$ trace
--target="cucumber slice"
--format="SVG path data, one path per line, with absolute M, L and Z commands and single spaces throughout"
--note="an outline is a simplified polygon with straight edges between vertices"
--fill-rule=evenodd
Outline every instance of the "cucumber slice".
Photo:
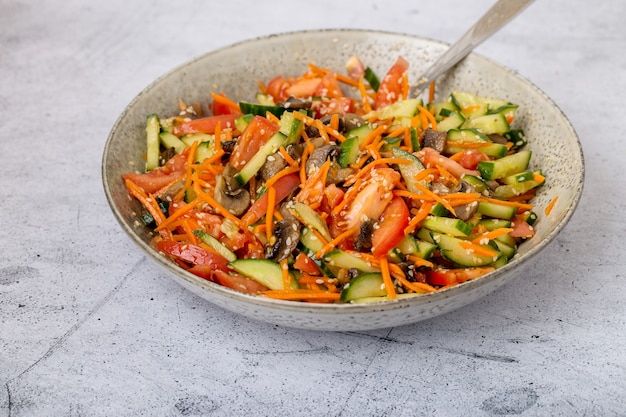
M 493 194 L 494 197 L 502 199 L 506 199 L 523 194 L 543 184 L 543 181 L 537 181 L 531 180 L 529 181 L 525 181 L 514 184 L 498 186 L 494 191 Z
M 284 286 L 281 267 L 279 263 L 265 259 L 238 259 L 228 264 L 230 268 L 243 275 L 253 279 L 263 285 L 273 290 L 281 290 L 285 289 Z M 299 289 L 297 281 L 290 271 L 291 280 L 290 289 Z
M 459 146 L 454 146 L 454 142 L 473 143 L 485 144 L 477 149 L 489 156 L 496 158 L 501 158 L 507 154 L 508 149 L 505 145 L 492 142 L 485 134 L 474 128 L 463 128 L 461 129 L 457 129 L 449 130 L 447 134 L 445 154 L 453 154 L 465 150 L 466 148 Z
M 451 99 L 453 103 L 457 106 L 465 117 L 474 117 L 481 116 L 487 113 L 489 106 L 487 103 L 482 102 L 478 96 L 471 94 L 463 92 L 457 91 L 451 92 Z
M 417 239 L 410 235 L 404 237 L 400 243 L 397 248 L 402 254 L 407 255 L 415 255 L 423 259 L 427 259 L 431 257 L 437 246 L 433 243 L 427 242 L 423 240 Z
M 284 107 L 273 105 L 266 105 L 254 103 L 244 102 L 239 102 L 240 110 L 241 108 L 242 113 L 247 114 L 257 115 L 265 117 L 268 112 L 275 115 L 275 116 L 280 117 L 287 109 Z
M 352 136 L 343 141 L 340 145 L 340 152 L 338 158 L 338 162 L 341 167 L 345 168 L 357 161 L 360 150 L 359 147 L 359 143 L 360 141 L 358 136 Z
M 280 130 L 287 138 L 283 146 L 299 142 L 304 129 L 304 125 L 302 121 L 294 116 L 292 112 L 286 112 L 281 115 L 280 124 Z
M 477 177 L 477 176 L 464 174 L 461 178 L 464 181 L 469 184 L 473 186 L 476 191 L 477 192 L 482 193 L 489 188 L 487 184 L 481 178 Z
M 477 213 L 488 217 L 500 219 L 511 220 L 517 213 L 518 208 L 514 206 L 510 206 L 496 203 L 480 201 L 477 208 Z
M 366 273 L 358 276 L 345 285 L 341 293 L 340 300 L 346 302 L 362 298 L 387 296 L 387 291 L 381 273 Z
M 398 164 L 398 168 L 406 184 L 407 189 L 411 192 L 420 192 L 420 189 L 415 185 L 418 181 L 414 177 L 425 168 L 421 161 L 414 155 L 400 148 L 392 148 L 392 152 L 395 158 L 403 159 L 411 162 L 407 164 Z M 424 187 L 429 187 L 428 181 L 423 180 L 418 182 Z
M 443 217 L 428 215 L 422 223 L 422 227 L 432 231 L 446 234 L 454 236 L 469 236 L 472 230 L 472 226 L 462 220 L 454 218 Z
M 147 144 L 146 171 L 151 171 L 159 166 L 160 148 L 160 139 L 159 141 L 160 125 L 159 119 L 156 114 L 152 114 L 146 117 L 146 138 Z
M 478 267 L 491 264 L 497 260 L 500 254 L 493 257 L 480 254 L 478 254 L 461 246 L 461 245 L 464 240 L 444 234 L 433 233 L 433 238 L 437 245 L 442 256 L 452 262 L 463 267 Z M 491 250 L 495 250 L 491 245 L 480 245 Z
M 303 203 L 299 202 L 295 202 L 293 208 L 298 218 L 307 226 L 316 230 L 328 241 L 332 240 L 328 227 L 325 221 L 317 212 L 307 205 Z
M 423 100 L 419 97 L 414 99 L 408 99 L 399 101 L 386 106 L 380 109 L 372 111 L 368 115 L 364 116 L 367 120 L 370 116 L 374 116 L 380 120 L 392 119 L 406 117 L 412 117 L 416 115 L 418 111 L 418 106 L 423 106 Z
M 176 153 L 181 153 L 185 149 L 187 145 L 176 136 L 172 133 L 163 131 L 159 135 L 160 143 L 166 148 L 174 148 Z
M 461 127 L 471 129 L 477 129 L 484 134 L 502 134 L 510 130 L 510 126 L 506 119 L 505 115 L 501 113 L 494 113 L 467 119 Z
M 494 161 L 480 161 L 476 169 L 480 172 L 482 178 L 488 180 L 503 178 L 527 170 L 530 160 L 532 154 L 530 150 L 523 150 L 516 153 L 506 156 Z
M 217 239 L 208 233 L 202 230 L 194 230 L 193 232 L 199 239 L 225 258 L 230 262 L 236 261 L 237 257 L 228 247 L 223 244 Z
M 437 123 L 437 130 L 442 132 L 446 132 L 452 129 L 457 129 L 461 127 L 465 123 L 466 119 L 461 113 L 460 111 L 454 111 Z
M 427 106 L 428 110 L 433 112 L 436 120 L 438 122 L 444 119 L 453 113 L 461 110 L 450 100 L 446 101 L 432 103 Z
M 510 228 L 511 226 L 511 221 L 502 219 L 481 219 L 478 224 L 483 226 L 484 227 L 489 231 L 490 231 L 501 228 Z
M 253 114 L 245 114 L 241 116 L 236 118 L 234 122 L 235 127 L 239 132 L 243 132 L 247 126 L 254 116 Z
M 375 92 L 377 92 L 380 85 L 380 81 L 378 77 L 375 73 L 370 67 L 366 67 L 364 73 L 364 77 L 365 79 Z
M 203 161 L 207 158 L 212 156 L 215 152 L 215 146 L 213 141 L 200 142 L 197 147 L 195 157 L 194 159 L 197 164 Z
M 282 132 L 278 131 L 264 144 L 261 147 L 256 153 L 241 170 L 240 172 L 235 175 L 235 179 L 242 185 L 244 185 L 258 172 L 265 162 L 268 156 L 273 154 L 282 146 L 286 143 L 287 137 Z
M 369 263 L 360 257 L 345 252 L 338 249 L 336 249 L 323 256 L 323 261 L 330 267 L 335 267 L 349 269 L 356 269 L 362 272 L 377 272 L 380 270 Z

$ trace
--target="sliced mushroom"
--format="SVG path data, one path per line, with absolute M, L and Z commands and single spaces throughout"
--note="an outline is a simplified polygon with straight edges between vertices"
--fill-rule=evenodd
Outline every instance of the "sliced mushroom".
M 287 258 L 297 247 L 299 240 L 301 225 L 293 216 L 286 217 L 275 225 L 274 232 L 275 241 L 267 246 L 266 251 L 266 258 L 279 262 L 282 260 Z
M 488 136 L 491 141 L 495 143 L 501 144 L 505 144 L 506 146 L 507 140 L 507 139 L 502 136 L 503 135 L 493 133 L 495 134 L 489 134 Z
M 293 110 L 306 109 L 304 110 L 310 109 L 312 105 L 312 101 L 294 97 L 289 97 L 286 101 L 277 103 L 277 105 L 283 107 L 287 109 Z
M 456 206 L 454 208 L 456 217 L 464 221 L 468 220 L 475 214 L 479 204 L 475 201 L 472 202 L 467 204 Z M 463 193 L 472 193 L 476 192 L 475 187 L 472 185 L 464 181 L 460 181 L 459 185 L 455 191 Z
M 427 147 L 435 149 L 438 152 L 443 152 L 445 148 L 447 135 L 446 132 L 440 132 L 429 128 L 425 130 L 423 137 L 423 147 Z
M 230 212 L 236 216 L 238 216 L 244 213 L 250 204 L 250 194 L 244 187 L 234 191 L 229 190 L 225 179 L 223 175 L 218 175 L 216 178 L 216 186 L 214 192 L 214 197 L 216 201 Z
M 368 219 L 362 223 L 355 245 L 355 250 L 362 252 L 369 252 L 372 247 L 372 233 L 373 235 L 375 220 Z
M 320 168 L 326 161 L 329 157 L 332 159 L 338 154 L 339 150 L 339 146 L 332 144 L 326 144 L 317 148 L 313 151 L 309 157 L 306 162 L 306 169 L 307 175 L 311 175 L 311 173 Z

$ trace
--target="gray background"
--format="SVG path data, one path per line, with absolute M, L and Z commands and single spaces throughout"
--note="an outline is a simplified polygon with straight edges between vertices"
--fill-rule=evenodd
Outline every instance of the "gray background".
M 301 29 L 350 27 L 397 31 L 453 42 L 491 5 L 491 1 L 256 1 L 203 2 L 55 1 L 35 2 L 0 0 L 0 189 L 2 193 L 0 223 L 0 416 L 266 415 L 271 416 L 355 416 L 626 415 L 626 297 L 624 231 L 626 146 L 622 132 L 626 63 L 626 1 L 608 0 L 602 2 L 539 0 L 477 51 L 519 72 L 554 99 L 577 128 L 585 153 L 587 173 L 584 196 L 569 225 L 520 277 L 477 303 L 427 322 L 380 331 L 341 333 L 310 332 L 278 327 L 243 318 L 216 308 L 175 284 L 125 237 L 110 212 L 101 187 L 100 162 L 106 135 L 125 105 L 157 76 L 204 52 L 252 37 Z

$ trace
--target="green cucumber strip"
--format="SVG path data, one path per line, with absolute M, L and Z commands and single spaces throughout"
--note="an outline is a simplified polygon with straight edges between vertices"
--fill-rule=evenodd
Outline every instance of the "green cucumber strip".
M 229 267 L 239 273 L 256 281 L 272 290 L 285 290 L 284 286 L 281 267 L 279 263 L 266 259 L 238 259 L 229 263 Z M 297 281 L 290 271 L 291 281 L 290 289 L 299 289 Z
M 340 300 L 346 302 L 361 298 L 383 296 L 387 296 L 387 291 L 381 273 L 364 273 L 351 280 L 349 283 L 345 285 L 341 293 Z
M 156 114 L 152 114 L 146 117 L 146 140 L 147 144 L 146 171 L 151 171 L 159 166 L 160 150 L 160 142 L 159 138 L 160 128 L 159 118 Z
M 199 239 L 225 258 L 230 262 L 236 261 L 237 257 L 228 247 L 223 244 L 217 239 L 208 233 L 202 230 L 194 230 L 193 232 Z

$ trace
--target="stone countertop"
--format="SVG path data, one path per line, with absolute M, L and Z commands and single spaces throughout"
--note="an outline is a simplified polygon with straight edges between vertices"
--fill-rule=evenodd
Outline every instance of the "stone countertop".
M 569 225 L 522 276 L 474 304 L 429 321 L 378 331 L 335 333 L 304 331 L 264 324 L 225 311 L 206 302 L 176 284 L 129 240 L 112 216 L 102 190 L 100 168 L 103 147 L 110 128 L 129 101 L 157 77 L 184 62 L 207 51 L 252 37 L 303 29 L 348 27 L 404 32 L 453 43 L 493 2 L 444 0 L 436 2 L 365 1 L 355 8 L 345 1 L 195 2 L 64 1 L 32 2 L 9 0 L 0 3 L 0 111 L 2 116 L 0 182 L 5 197 L 0 214 L 0 416 L 262 415 L 267 416 L 399 416 L 582 415 L 605 416 L 626 415 L 626 281 L 624 199 L 626 143 L 619 127 L 625 109 L 622 95 L 626 88 L 626 2 L 615 0 L 596 2 L 556 0 L 536 2 L 514 21 L 479 48 L 478 52 L 519 72 L 549 95 L 561 107 L 579 133 L 586 160 L 586 182 L 583 198 Z

